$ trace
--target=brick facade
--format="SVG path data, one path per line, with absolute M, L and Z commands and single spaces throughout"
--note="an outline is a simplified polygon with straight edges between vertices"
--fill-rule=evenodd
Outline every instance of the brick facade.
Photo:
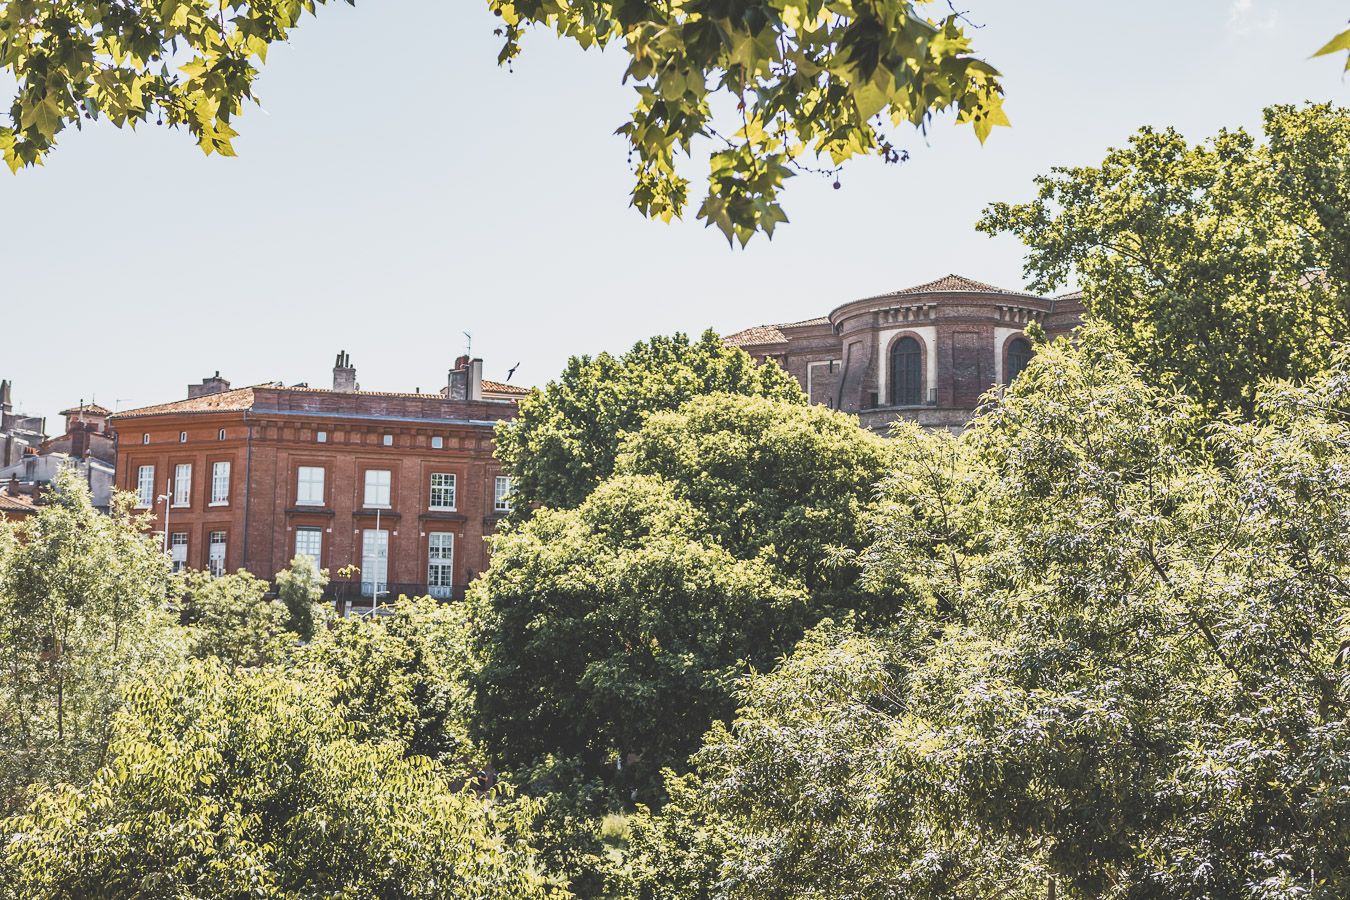
M 754 327 L 728 336 L 725 343 L 745 349 L 759 361 L 775 361 L 798 380 L 813 402 L 856 414 L 863 426 L 880 431 L 899 419 L 909 419 L 926 426 L 959 430 L 970 420 L 986 390 L 1009 381 L 1011 351 L 1026 348 L 1016 343 L 1032 320 L 1040 323 L 1051 338 L 1067 333 L 1081 324 L 1081 294 L 1052 299 L 999 288 L 952 274 L 933 282 L 840 305 L 827 316 L 798 322 Z M 917 381 L 895 370 L 902 341 L 917 357 Z
M 438 560 L 437 578 L 451 583 L 431 591 L 445 598 L 461 596 L 466 585 L 488 565 L 486 541 L 504 512 L 495 508 L 495 486 L 500 470 L 493 456 L 495 423 L 514 417 L 519 390 L 500 385 L 468 392 L 479 399 L 452 399 L 436 394 L 397 394 L 355 390 L 354 380 L 338 390 L 262 385 L 233 390 L 218 376 L 192 388 L 188 400 L 117 413 L 112 419 L 118 436 L 117 486 L 135 494 L 142 486 L 142 467 L 153 467 L 153 490 L 148 494 L 156 532 L 163 536 L 167 497 L 168 529 L 176 559 L 189 568 L 212 569 L 211 535 L 223 536 L 223 570 L 243 569 L 269 579 L 304 548 L 317 546 L 320 566 L 329 569 L 338 597 L 370 596 L 370 584 L 362 591 L 359 576 L 344 579 L 337 570 L 370 562 L 378 536 L 367 546 L 367 532 L 387 533 L 387 586 L 391 594 L 428 592 L 429 545 L 435 540 L 440 556 L 451 541 L 451 560 Z M 367 472 L 388 473 L 388 503 L 367 502 Z M 447 503 L 446 478 L 438 477 L 440 508 L 432 508 L 431 475 L 453 476 L 453 503 Z M 221 476 L 228 465 L 228 487 Z M 306 496 L 300 494 L 303 473 Z

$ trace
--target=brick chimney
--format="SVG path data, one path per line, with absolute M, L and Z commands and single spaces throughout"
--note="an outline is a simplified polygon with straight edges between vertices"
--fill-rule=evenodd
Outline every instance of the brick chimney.
M 89 450 L 89 435 L 96 427 L 93 423 L 77 421 L 68 429 L 71 436 L 71 445 L 70 456 L 75 459 L 83 459 Z
M 356 381 L 356 368 L 352 366 L 349 354 L 344 350 L 338 353 L 333 370 L 333 390 L 340 392 L 355 392 L 360 389 Z
M 12 412 L 12 386 L 10 380 L 0 381 L 0 413 L 8 413 Z
M 213 376 L 206 378 L 199 384 L 188 385 L 188 399 L 225 392 L 230 389 L 230 382 L 220 376 L 218 369 Z
M 466 355 L 458 358 L 455 362 L 455 366 L 448 374 L 448 385 L 445 396 L 452 400 L 461 400 L 478 401 L 482 399 L 482 359 L 471 359 Z

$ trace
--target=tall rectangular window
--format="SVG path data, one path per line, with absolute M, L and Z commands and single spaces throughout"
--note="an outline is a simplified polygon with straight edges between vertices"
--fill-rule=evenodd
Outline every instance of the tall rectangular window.
M 428 569 L 427 580 L 429 593 L 432 597 L 450 599 L 453 595 L 453 552 L 454 534 L 447 532 L 433 532 L 428 535 Z
M 190 496 L 192 464 L 176 464 L 174 478 L 173 506 L 188 506 L 190 502 Z
M 212 471 L 211 504 L 227 504 L 229 499 L 230 475 L 231 464 L 226 460 L 213 463 Z
M 388 540 L 389 534 L 388 530 L 365 529 L 363 533 L 361 575 L 361 589 L 365 597 L 373 597 L 387 590 L 388 562 Z
M 214 577 L 221 577 L 225 574 L 226 546 L 227 536 L 225 531 L 213 531 L 209 533 L 208 546 L 208 571 Z
M 151 465 L 143 465 L 138 468 L 137 475 L 137 507 L 150 508 L 154 505 L 154 485 L 155 467 Z
M 172 564 L 172 571 L 177 572 L 182 571 L 186 565 L 188 534 L 184 532 L 176 532 L 171 534 L 170 543 L 170 556 Z
M 296 527 L 295 556 L 307 556 L 312 559 L 316 568 L 321 566 L 322 541 L 323 529 L 319 527 Z
M 509 511 L 511 508 L 511 501 L 510 496 L 512 479 L 508 476 L 497 476 L 495 479 L 494 494 L 494 510 L 500 512 Z
M 454 510 L 456 506 L 456 475 L 447 473 L 433 473 L 430 477 L 430 495 L 429 508 L 439 510 Z
M 308 506 L 323 506 L 324 499 L 325 468 L 320 466 L 299 466 L 297 480 L 297 504 Z
M 389 508 L 391 493 L 391 472 L 387 470 L 370 469 L 365 472 L 364 496 L 363 505 L 367 508 Z

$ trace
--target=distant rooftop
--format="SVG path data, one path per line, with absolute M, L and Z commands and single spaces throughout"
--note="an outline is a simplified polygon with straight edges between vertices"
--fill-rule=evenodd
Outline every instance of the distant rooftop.
M 177 414 L 201 414 L 223 412 L 241 412 L 255 408 L 256 391 L 265 390 L 293 394 L 328 395 L 342 397 L 377 397 L 418 399 L 448 402 L 442 394 L 435 392 L 336 391 L 331 389 L 302 386 L 288 386 L 278 383 L 264 383 L 150 406 L 120 411 L 111 415 L 115 419 L 122 419 Z M 483 380 L 482 384 L 485 394 L 497 393 L 523 396 L 529 393 L 528 389 L 508 384 Z M 484 397 L 484 402 L 492 402 L 493 397 Z
M 722 342 L 729 346 L 745 346 L 782 342 L 788 339 L 781 329 L 788 328 L 825 325 L 829 323 L 828 317 L 817 317 L 811 319 L 773 325 L 761 325 L 748 328 L 725 337 Z
M 946 293 L 978 293 L 1007 295 L 1039 299 L 1045 299 L 1038 295 L 1019 290 L 1010 290 L 952 273 L 935 280 L 922 284 L 851 301 L 840 306 L 836 310 L 855 303 L 882 298 Z M 785 342 L 787 338 L 782 329 L 797 327 L 822 325 L 830 323 L 830 317 L 819 317 L 798 322 L 752 326 L 724 337 L 724 344 L 737 347 L 756 346 Z
M 64 416 L 86 414 L 97 416 L 110 416 L 113 412 L 97 404 L 90 403 L 69 408 L 61 411 L 59 415 Z
M 986 293 L 1001 294 L 1043 299 L 1038 295 L 1020 290 L 1007 289 L 979 281 L 954 273 L 950 273 L 942 277 L 926 283 L 861 299 L 868 300 L 887 297 L 941 293 Z
M 0 490 L 0 512 L 16 512 L 31 513 L 35 511 L 36 507 L 31 497 L 25 494 L 11 494 L 6 491 Z

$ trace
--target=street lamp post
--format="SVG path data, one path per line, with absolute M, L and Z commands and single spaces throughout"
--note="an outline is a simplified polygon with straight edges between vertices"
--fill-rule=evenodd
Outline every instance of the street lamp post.
M 158 499 L 163 501 L 165 506 L 164 519 L 163 545 L 163 551 L 167 556 L 170 552 L 169 545 L 169 517 L 172 492 L 172 478 L 166 479 L 166 493 L 159 496 Z

